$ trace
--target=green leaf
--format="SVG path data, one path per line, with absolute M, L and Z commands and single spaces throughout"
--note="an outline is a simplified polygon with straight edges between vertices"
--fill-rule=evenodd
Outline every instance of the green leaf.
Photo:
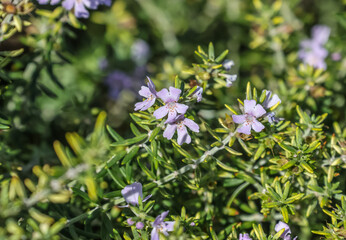
M 273 236 L 273 240 L 281 239 L 281 235 L 285 232 L 286 229 L 284 228 L 282 229 Z
M 106 240 L 110 240 L 113 230 L 113 226 L 111 221 L 105 212 L 101 213 L 101 224 L 102 222 L 101 229 L 101 239 Z
M 276 202 L 267 202 L 269 203 L 264 203 L 262 206 L 262 208 L 275 208 L 280 206 L 280 203 Z
M 155 174 L 146 167 L 144 163 L 143 165 L 142 159 L 140 158 L 137 159 L 138 164 L 140 167 L 149 178 L 153 180 L 156 180 L 156 178 Z
M 297 160 L 292 160 L 288 162 L 280 168 L 280 171 L 286 170 L 286 169 L 290 168 L 296 164 Z
M 297 153 L 297 150 L 293 147 L 283 143 L 280 143 L 279 141 L 278 145 L 283 149 L 289 152 L 293 153 Z
M 239 114 L 230 106 L 226 104 L 225 103 L 225 107 L 234 114 L 237 115 Z
M 298 146 L 302 145 L 302 140 L 303 142 L 302 136 L 302 132 L 298 126 L 296 129 L 296 146 Z
M 254 159 L 255 160 L 259 159 L 263 152 L 264 152 L 265 148 L 265 147 L 262 143 L 258 148 L 255 154 Z
M 321 142 L 318 140 L 315 141 L 310 144 L 308 149 L 303 152 L 308 153 L 309 153 L 315 150 L 320 146 Z
M 277 127 L 277 131 L 281 131 L 287 127 L 290 123 L 290 121 L 284 121 L 286 122 L 282 122 L 284 123 L 282 124 Z
M 238 152 L 235 150 L 227 146 L 225 146 L 225 149 L 229 152 L 234 155 L 240 156 L 243 154 L 239 152 Z
M 215 62 L 219 62 L 223 61 L 226 56 L 228 55 L 229 51 L 230 50 L 226 50 L 222 52 L 215 60 Z
M 55 75 L 53 71 L 52 65 L 51 64 L 47 64 L 47 66 L 46 66 L 48 74 L 53 82 L 61 89 L 64 89 L 64 86 L 63 86 Z
M 181 210 L 181 218 L 184 219 L 186 218 L 186 210 L 184 206 L 183 206 Z
M 194 93 L 196 90 L 198 86 L 197 85 L 195 86 L 189 90 L 188 95 L 187 93 L 187 97 L 191 96 L 193 93 L 194 95 Z
M 23 26 L 21 18 L 20 19 L 19 15 L 13 15 L 13 22 L 15 26 L 19 33 L 20 32 L 22 31 L 22 26 Z
M 306 213 L 306 217 L 309 217 L 317 205 L 317 201 L 314 201 L 313 203 L 309 205 Z
M 220 137 L 212 130 L 214 129 L 211 129 L 207 123 L 206 121 L 205 123 L 205 121 L 201 119 L 204 125 L 207 130 L 216 140 L 220 142 L 222 141 Z
M 106 193 L 102 196 L 105 198 L 111 198 L 120 197 L 121 195 L 121 191 L 119 190 L 115 191 L 114 191 L 107 193 Z
M 149 136 L 147 135 L 149 134 L 145 133 L 143 134 L 142 134 L 133 138 L 128 139 L 116 142 L 117 143 L 113 143 L 109 146 L 117 147 L 115 146 L 126 146 L 134 144 L 139 142 L 143 140 Z
M 223 163 L 217 159 L 216 160 L 217 165 L 221 167 L 223 169 L 227 171 L 234 172 L 238 172 L 238 170 L 227 165 Z
M 297 105 L 296 108 L 296 110 L 301 119 L 305 124 L 309 124 L 310 120 L 308 116 L 305 112 L 303 112 L 301 108 Z
M 314 173 L 312 168 L 311 168 L 309 164 L 304 161 L 303 160 L 300 164 L 306 171 L 312 174 Z
M 130 125 L 131 130 L 135 136 L 138 136 L 142 134 L 135 125 L 131 122 Z
M 266 183 L 266 188 L 271 197 L 275 199 L 276 201 L 280 201 L 281 199 L 281 197 L 276 193 L 272 187 L 267 184 Z
M 284 186 L 284 190 L 282 198 L 285 199 L 287 198 L 289 193 L 291 184 L 289 183 L 291 182 L 287 181 Z
M 179 89 L 181 85 L 181 81 L 178 76 L 177 74 L 175 77 L 175 82 L 174 80 L 175 85 L 174 83 L 175 88 Z
M 287 224 L 289 221 L 289 216 L 288 211 L 286 206 L 282 206 L 284 207 L 281 207 L 281 212 L 284 220 Z
M 241 185 L 237 187 L 237 188 L 232 194 L 229 200 L 228 201 L 226 206 L 228 207 L 232 207 L 231 206 L 234 200 L 241 192 L 247 188 L 250 184 L 249 182 L 246 182 Z
M 218 240 L 218 239 L 217 235 L 213 229 L 213 228 L 211 225 L 210 227 L 209 230 L 210 228 L 210 232 L 212 239 L 213 240 Z
M 293 195 L 293 196 L 289 198 L 284 201 L 286 203 L 284 204 L 289 204 L 294 202 L 295 201 L 300 200 L 303 196 L 304 198 L 304 193 L 298 193 L 300 194 Z
M 238 141 L 244 150 L 251 156 L 252 154 L 251 150 L 248 148 L 244 141 L 239 138 L 238 137 Z
M 250 176 L 247 174 L 243 172 L 237 172 L 239 173 L 235 174 L 237 178 L 243 179 L 244 180 L 249 183 L 254 184 L 256 183 L 256 180 L 255 180 Z
M 312 190 L 319 193 L 324 193 L 324 189 L 322 188 L 317 185 L 308 185 L 307 187 Z
M 5 130 L 11 128 L 11 126 L 9 125 L 5 125 L 7 124 L 0 123 L 0 130 Z
M 161 129 L 160 127 L 156 127 L 150 134 L 149 141 L 152 142 L 159 133 L 160 133 Z
M 47 87 L 41 83 L 37 83 L 37 85 L 42 92 L 43 92 L 48 96 L 52 98 L 57 98 L 57 95 L 51 90 Z
M 104 167 L 100 172 L 96 174 L 96 178 L 98 178 L 103 177 L 106 173 L 108 168 L 110 168 L 124 157 L 127 152 L 125 151 L 120 151 L 112 156 L 106 163 Z
M 131 161 L 133 158 L 137 153 L 139 149 L 139 147 L 138 146 L 134 146 L 126 155 L 122 161 L 122 165 L 124 165 Z
M 69 22 L 72 26 L 78 29 L 86 30 L 86 26 L 79 21 L 78 20 L 75 16 L 73 12 L 71 11 L 69 11 L 68 16 L 70 21 Z
M 259 102 L 262 103 L 263 103 L 266 98 L 266 94 L 267 90 L 263 90 L 260 97 Z
M 83 198 L 84 199 L 89 202 L 95 203 L 96 201 L 91 200 L 88 195 L 88 194 L 75 187 L 72 187 L 73 193 Z
M 209 59 L 214 60 L 215 58 L 214 47 L 211 41 L 209 44 L 208 51 L 208 53 Z
M 194 53 L 203 60 L 203 61 L 208 62 L 208 58 L 205 56 L 196 51 Z
M 246 99 L 248 100 L 252 100 L 252 97 L 251 86 L 250 82 L 247 83 L 246 94 Z
M 108 168 L 107 169 L 108 174 L 110 175 L 113 180 L 119 187 L 124 188 L 126 185 L 122 179 L 120 178 L 120 174 L 118 174 L 119 173 L 118 168 L 116 165 L 113 169 L 115 169 L 117 173 L 116 175 L 114 175 L 112 171 Z
M 108 125 L 107 124 L 106 128 L 108 132 L 115 141 L 122 141 L 125 139 L 123 138 Z

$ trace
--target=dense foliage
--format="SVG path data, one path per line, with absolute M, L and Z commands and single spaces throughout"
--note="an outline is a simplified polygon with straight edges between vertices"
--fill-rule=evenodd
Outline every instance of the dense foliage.
M 176 0 L 172 1 L 146 0 L 0 0 L 0 186 L 0 239 L 241 239 L 285 239 L 346 239 L 346 143 L 345 100 L 346 58 L 345 40 L 346 20 L 345 1 L 299 0 Z

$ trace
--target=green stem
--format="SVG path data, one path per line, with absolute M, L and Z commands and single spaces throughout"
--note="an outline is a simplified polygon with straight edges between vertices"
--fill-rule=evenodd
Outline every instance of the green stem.
M 125 201 L 125 199 L 123 198 L 118 198 L 120 199 L 115 199 L 115 200 L 105 204 L 101 206 L 98 206 L 91 210 L 78 216 L 71 219 L 66 222 L 65 227 L 68 227 L 73 224 L 77 222 L 81 221 L 85 219 L 91 214 L 95 211 L 101 208 L 102 209 L 106 211 L 114 206 L 119 204 Z
M 228 144 L 228 143 L 233 135 L 231 132 L 222 142 L 222 145 L 217 147 L 212 148 L 212 149 L 207 151 L 198 159 L 193 163 L 185 166 L 161 179 L 157 181 L 153 181 L 159 186 L 162 185 L 168 182 L 189 171 L 189 170 L 196 169 L 199 164 L 205 161 L 205 160 L 208 156 L 212 156 L 219 151 L 223 149 L 224 149 L 225 145 Z

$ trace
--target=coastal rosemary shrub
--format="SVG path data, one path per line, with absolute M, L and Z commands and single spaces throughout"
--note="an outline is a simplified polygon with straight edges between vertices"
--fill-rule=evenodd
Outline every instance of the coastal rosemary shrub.
M 346 150 L 345 107 L 346 51 L 344 46 L 346 25 L 345 1 L 219 0 L 175 1 L 142 0 L 0 0 L 0 93 L 1 99 L 0 126 L 0 239 L 210 239 L 271 240 L 346 239 Z

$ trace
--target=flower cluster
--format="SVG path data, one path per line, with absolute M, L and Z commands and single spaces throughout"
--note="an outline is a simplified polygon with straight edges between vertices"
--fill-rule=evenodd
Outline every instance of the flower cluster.
M 132 184 L 125 187 L 121 192 L 122 195 L 127 203 L 132 205 L 134 206 L 138 206 L 139 204 L 139 198 L 144 202 L 148 200 L 151 196 L 152 195 L 149 195 L 143 199 L 142 186 L 142 184 L 136 182 Z M 123 207 L 127 207 L 130 205 L 125 205 L 127 206 L 123 206 Z
M 237 75 L 233 74 L 235 75 L 227 74 L 221 74 L 220 72 L 219 76 L 225 77 L 226 83 L 226 87 L 231 87 L 234 81 L 236 81 L 237 77 Z M 223 63 L 223 68 L 224 66 L 225 70 L 230 71 L 232 67 L 233 66 L 235 65 L 233 60 L 227 60 Z
M 111 4 L 111 0 L 65 0 L 62 2 L 62 6 L 66 9 L 70 11 L 70 10 L 74 9 L 74 13 L 77 18 L 87 18 L 89 17 L 89 13 L 87 9 L 93 9 L 93 10 L 97 9 L 99 5 L 103 5 L 110 6 Z M 49 4 L 54 5 L 58 4 L 61 0 L 38 0 L 39 4 L 46 4 L 51 3 Z
M 115 100 L 118 99 L 120 94 L 122 90 L 126 89 L 130 89 L 133 85 L 133 78 L 127 74 L 121 71 L 116 70 L 112 72 L 105 78 L 105 83 L 108 87 L 109 91 L 109 94 L 108 94 L 110 98 Z
M 263 103 L 262 104 L 265 109 L 269 110 L 274 107 L 275 107 L 282 102 L 281 101 L 277 94 L 272 95 L 272 92 L 268 90 L 262 90 L 265 91 L 266 97 Z M 267 117 L 268 122 L 272 124 L 284 120 L 283 118 L 279 118 L 275 117 L 275 113 L 273 112 L 267 112 L 265 115 L 266 119 Z
M 151 240 L 159 240 L 159 232 L 161 232 L 166 236 L 168 236 L 168 232 L 169 232 L 173 231 L 175 222 L 173 221 L 164 221 L 164 220 L 167 216 L 169 212 L 170 211 L 166 211 L 156 217 L 155 221 L 152 224 L 153 229 L 151 233 Z
M 243 113 L 245 114 L 239 115 L 232 115 L 233 121 L 241 126 L 237 127 L 237 132 L 249 135 L 251 134 L 251 128 L 256 132 L 261 132 L 265 128 L 263 124 L 256 119 L 262 117 L 266 117 L 269 123 L 276 123 L 284 119 L 275 117 L 275 112 L 267 112 L 265 109 L 269 110 L 274 107 L 281 103 L 280 99 L 276 94 L 272 95 L 271 91 L 264 90 L 263 94 L 265 94 L 265 98 L 262 104 L 256 104 L 256 100 L 244 100 L 244 106 Z
M 173 231 L 175 222 L 173 221 L 164 221 L 164 220 L 167 216 L 169 212 L 170 211 L 165 211 L 156 217 L 155 221 L 152 224 L 151 240 L 159 240 L 159 233 L 161 232 L 166 236 L 168 236 L 168 232 L 169 232 Z M 143 195 L 142 190 L 142 184 L 137 182 L 132 184 L 125 187 L 121 192 L 121 193 L 128 205 L 121 207 L 128 207 L 130 204 L 134 206 L 138 206 L 139 204 L 139 199 L 142 199 Z M 136 223 L 136 228 L 140 230 L 141 229 L 143 229 L 145 225 L 142 221 L 138 221 L 137 223 L 132 219 L 134 218 L 128 218 L 127 221 L 128 225 L 132 226 L 132 225 Z M 152 196 L 148 195 L 143 201 L 144 202 Z
M 242 115 L 233 115 L 232 117 L 234 122 L 241 125 L 239 126 L 237 130 L 240 133 L 242 133 L 250 135 L 251 133 L 251 128 L 257 132 L 261 131 L 265 128 L 263 124 L 258 121 L 257 118 L 262 117 L 266 112 L 264 108 L 259 104 L 256 105 L 256 101 L 254 100 L 244 100 L 244 114 Z
M 161 91 L 157 92 L 154 84 L 148 76 L 148 87 L 142 86 L 139 94 L 145 98 L 147 98 L 143 101 L 135 104 L 135 111 L 139 110 L 143 111 L 154 105 L 157 98 L 161 99 L 164 104 L 165 105 L 160 107 L 154 111 L 153 116 L 157 119 L 161 119 L 167 116 L 165 123 L 167 125 L 163 135 L 165 137 L 168 139 L 172 139 L 173 135 L 177 130 L 178 137 L 177 141 L 179 145 L 185 143 L 189 144 L 191 142 L 191 138 L 188 132 L 186 127 L 195 132 L 199 132 L 199 126 L 192 120 L 184 117 L 186 112 L 189 107 L 186 105 L 178 102 L 180 98 L 182 91 L 179 89 L 173 87 L 169 87 L 169 89 L 162 89 Z M 198 87 L 194 95 L 196 97 L 197 101 L 201 101 L 203 89 Z
M 278 222 L 275 227 L 275 231 L 278 232 L 282 230 L 283 229 L 285 229 L 283 233 L 281 234 L 280 238 L 284 240 L 291 240 L 291 235 L 291 231 L 289 226 L 285 223 L 281 221 Z M 239 235 L 239 240 L 252 240 L 252 238 L 248 235 L 250 234 L 244 233 Z M 293 240 L 297 240 L 298 237 L 296 237 L 292 239 Z
M 326 64 L 324 61 L 328 54 L 328 52 L 323 46 L 328 40 L 330 33 L 330 29 L 328 26 L 318 25 L 313 27 L 312 32 L 312 38 L 301 41 L 300 45 L 300 49 L 298 53 L 299 58 L 304 62 L 304 63 L 319 69 L 326 69 Z

